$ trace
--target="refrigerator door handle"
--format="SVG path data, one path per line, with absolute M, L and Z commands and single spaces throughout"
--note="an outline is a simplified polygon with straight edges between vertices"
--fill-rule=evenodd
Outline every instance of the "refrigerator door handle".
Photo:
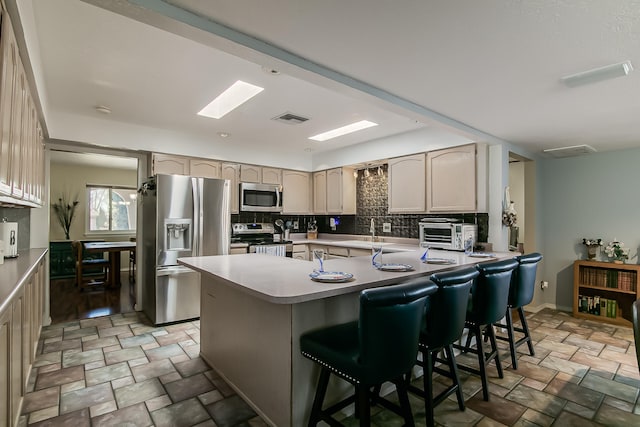
M 170 266 L 168 267 L 159 267 L 156 272 L 157 277 L 158 276 L 166 276 L 180 274 L 190 273 L 194 273 L 197 272 L 187 267 L 181 266 Z
M 200 241 L 200 237 L 202 234 L 201 215 L 200 217 L 201 209 L 201 191 L 200 187 L 202 180 L 197 178 L 191 178 L 192 183 L 193 203 L 193 218 L 194 224 L 193 241 L 192 256 L 201 256 Z

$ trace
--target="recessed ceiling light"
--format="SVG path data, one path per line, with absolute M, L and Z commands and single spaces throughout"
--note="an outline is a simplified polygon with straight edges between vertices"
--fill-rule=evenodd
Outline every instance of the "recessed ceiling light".
M 218 132 L 217 135 L 222 138 L 228 138 L 230 135 L 230 133 L 224 132 Z
M 322 133 L 308 138 L 317 141 L 323 141 L 327 140 L 341 136 L 361 130 L 378 125 L 378 124 L 367 120 L 364 120 Z
M 561 80 L 566 86 L 573 87 L 597 82 L 605 80 L 628 75 L 633 69 L 631 61 L 625 61 L 625 62 L 609 65 L 602 67 L 582 72 L 560 78 Z
M 95 109 L 96 111 L 101 113 L 104 114 L 109 114 L 111 113 L 111 109 L 107 107 L 102 105 L 99 105 L 95 107 Z
M 201 110 L 198 115 L 219 119 L 221 118 L 259 93 L 264 90 L 264 88 L 257 86 L 238 80 Z
M 279 70 L 264 66 L 262 66 L 262 71 L 270 75 L 280 75 L 280 71 Z

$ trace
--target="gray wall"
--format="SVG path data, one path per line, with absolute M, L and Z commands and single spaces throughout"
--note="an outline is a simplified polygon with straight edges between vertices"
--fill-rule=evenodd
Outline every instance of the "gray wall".
M 586 258 L 586 250 L 582 243 L 582 238 L 602 238 L 606 243 L 616 238 L 630 248 L 630 259 L 626 262 L 637 264 L 640 244 L 640 198 L 638 188 L 640 181 L 640 149 L 613 152 L 599 153 L 563 159 L 546 159 L 539 162 L 538 175 L 539 190 L 538 196 L 540 220 L 538 224 L 541 240 L 541 249 L 544 256 L 544 269 L 537 279 L 550 281 L 550 288 L 543 292 L 541 303 L 555 304 L 560 308 L 571 308 L 573 301 L 573 261 Z M 598 259 L 607 260 L 605 253 L 599 252 Z

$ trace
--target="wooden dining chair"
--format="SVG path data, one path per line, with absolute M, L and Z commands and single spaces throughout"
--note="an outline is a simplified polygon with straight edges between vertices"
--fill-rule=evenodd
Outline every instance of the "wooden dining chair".
M 109 271 L 109 260 L 104 258 L 93 258 L 87 257 L 84 251 L 84 244 L 89 241 L 72 241 L 72 247 L 75 260 L 76 280 L 76 286 L 82 291 L 87 288 L 100 285 L 104 286 L 108 283 Z M 97 277 L 96 273 L 101 273 Z

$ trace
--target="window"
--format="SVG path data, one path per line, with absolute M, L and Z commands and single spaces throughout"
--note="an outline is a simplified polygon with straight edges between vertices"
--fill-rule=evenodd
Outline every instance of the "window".
M 136 202 L 137 193 L 135 188 L 130 188 L 107 186 L 87 186 L 88 214 L 88 219 L 87 223 L 89 232 L 131 232 L 136 230 L 136 219 L 137 215 Z

